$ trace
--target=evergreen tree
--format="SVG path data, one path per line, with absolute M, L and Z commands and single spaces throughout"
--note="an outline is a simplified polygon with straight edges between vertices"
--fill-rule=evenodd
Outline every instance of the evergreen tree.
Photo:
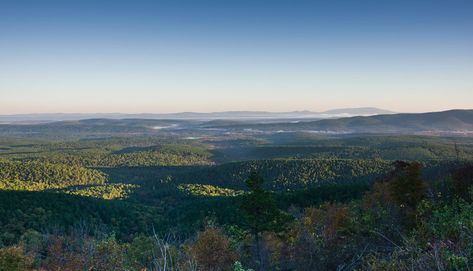
M 394 177 L 390 182 L 391 195 L 396 202 L 399 206 L 414 209 L 425 196 L 427 191 L 427 187 L 426 183 L 422 179 L 422 167 L 420 163 L 416 162 L 412 162 L 404 165 L 401 169 L 397 171 Z
M 280 210 L 278 209 L 271 193 L 267 191 L 263 188 L 264 180 L 257 172 L 253 171 L 245 183 L 250 191 L 250 193 L 244 196 L 241 207 L 245 220 L 245 225 L 250 231 L 254 238 L 256 252 L 256 256 L 261 270 L 262 261 L 260 243 L 260 233 L 267 231 L 271 231 L 278 232 L 282 231 L 287 223 L 291 218 L 290 216 L 285 214 Z
M 406 229 L 410 229 L 415 226 L 416 209 L 421 201 L 426 197 L 427 189 L 427 184 L 422 179 L 422 167 L 420 163 L 416 162 L 406 164 L 395 173 L 393 178 L 388 183 L 389 192 L 394 204 L 399 211 L 400 218 L 400 222 Z

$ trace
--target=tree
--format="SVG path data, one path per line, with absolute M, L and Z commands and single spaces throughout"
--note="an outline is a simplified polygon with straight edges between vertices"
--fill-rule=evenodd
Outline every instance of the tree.
M 33 262 L 33 258 L 25 255 L 22 248 L 17 246 L 13 246 L 0 249 L 0 271 L 22 271 L 31 270 Z
M 400 170 L 396 173 L 394 177 L 390 182 L 390 189 L 391 195 L 394 201 L 401 207 L 405 207 L 413 209 L 417 207 L 418 203 L 424 198 L 427 191 L 427 187 L 426 183 L 422 179 L 421 174 L 422 168 L 421 164 L 417 162 L 413 162 L 406 165 Z
M 125 260 L 125 256 L 126 246 L 119 244 L 114 235 L 100 241 L 97 245 L 94 257 L 94 267 L 98 270 L 126 270 Z
M 408 228 L 414 226 L 414 220 L 416 213 L 416 209 L 421 201 L 425 198 L 427 191 L 427 184 L 422 179 L 422 167 L 420 163 L 416 162 L 403 164 L 402 168 L 397 168 L 388 183 L 388 188 L 395 207 L 399 212 L 400 218 L 403 225 Z
M 230 242 L 226 236 L 218 229 L 213 227 L 207 227 L 203 232 L 199 233 L 198 237 L 194 244 L 190 248 L 190 252 L 197 262 L 198 270 L 215 271 L 219 271 L 230 270 L 232 265 L 237 258 L 237 254 L 231 246 Z
M 245 226 L 249 229 L 254 238 L 256 250 L 256 257 L 261 270 L 262 261 L 260 243 L 260 234 L 265 231 L 273 231 L 277 232 L 282 231 L 291 217 L 278 209 L 271 193 L 267 191 L 263 188 L 264 180 L 257 172 L 253 171 L 250 175 L 246 182 L 247 187 L 251 192 L 243 197 L 243 202 L 241 206 L 241 209 L 244 215 Z
M 470 200 L 470 188 L 473 183 L 473 165 L 470 164 L 462 167 L 454 171 L 453 176 L 453 187 L 455 194 L 467 201 Z

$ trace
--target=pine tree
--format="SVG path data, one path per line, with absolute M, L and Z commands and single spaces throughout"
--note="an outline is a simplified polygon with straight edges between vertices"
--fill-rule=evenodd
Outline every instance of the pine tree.
M 257 172 L 252 172 L 246 182 L 247 187 L 250 191 L 250 193 L 244 196 L 241 208 L 244 215 L 245 225 L 250 231 L 254 238 L 257 259 L 261 270 L 262 261 L 260 243 L 260 235 L 262 232 L 269 231 L 278 232 L 282 231 L 291 217 L 285 214 L 280 210 L 277 207 L 271 193 L 267 191 L 263 188 L 264 180 Z
M 415 209 L 420 202 L 425 196 L 427 191 L 427 185 L 422 179 L 421 173 L 422 173 L 422 165 L 416 162 L 413 162 L 406 165 L 402 169 L 398 171 L 396 175 L 390 182 L 390 187 L 391 195 L 396 202 L 399 206 L 408 208 Z

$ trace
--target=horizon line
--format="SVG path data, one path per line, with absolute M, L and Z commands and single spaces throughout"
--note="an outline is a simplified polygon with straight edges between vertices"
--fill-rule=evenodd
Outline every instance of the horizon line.
M 272 114 L 295 113 L 306 113 L 323 114 L 329 111 L 338 110 L 363 109 L 375 109 L 384 111 L 388 111 L 394 114 L 415 114 L 452 111 L 457 110 L 473 110 L 473 108 L 457 108 L 443 109 L 428 111 L 394 111 L 387 109 L 375 107 L 347 107 L 345 108 L 337 108 L 320 111 L 302 110 L 280 111 L 249 110 L 238 110 L 216 111 L 186 111 L 164 112 L 142 112 L 138 113 L 124 112 L 43 112 L 21 113 L 10 113 L 4 114 L 0 113 L 0 116 L 7 116 L 42 115 L 115 115 L 162 115 L 185 114 L 207 114 L 230 113 L 268 113 Z

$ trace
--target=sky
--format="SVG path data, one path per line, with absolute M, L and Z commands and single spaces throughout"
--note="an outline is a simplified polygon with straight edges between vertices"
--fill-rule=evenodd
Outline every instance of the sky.
M 193 1 L 109 0 L 0 0 L 0 114 L 41 113 L 100 113 L 111 112 L 134 113 L 161 113 L 191 111 L 202 112 L 246 110 L 282 111 L 305 110 L 319 111 L 336 108 L 373 106 L 400 112 L 438 111 L 455 108 L 473 108 L 473 1 L 469 0 L 348 0 L 344 1 L 258 0 Z

